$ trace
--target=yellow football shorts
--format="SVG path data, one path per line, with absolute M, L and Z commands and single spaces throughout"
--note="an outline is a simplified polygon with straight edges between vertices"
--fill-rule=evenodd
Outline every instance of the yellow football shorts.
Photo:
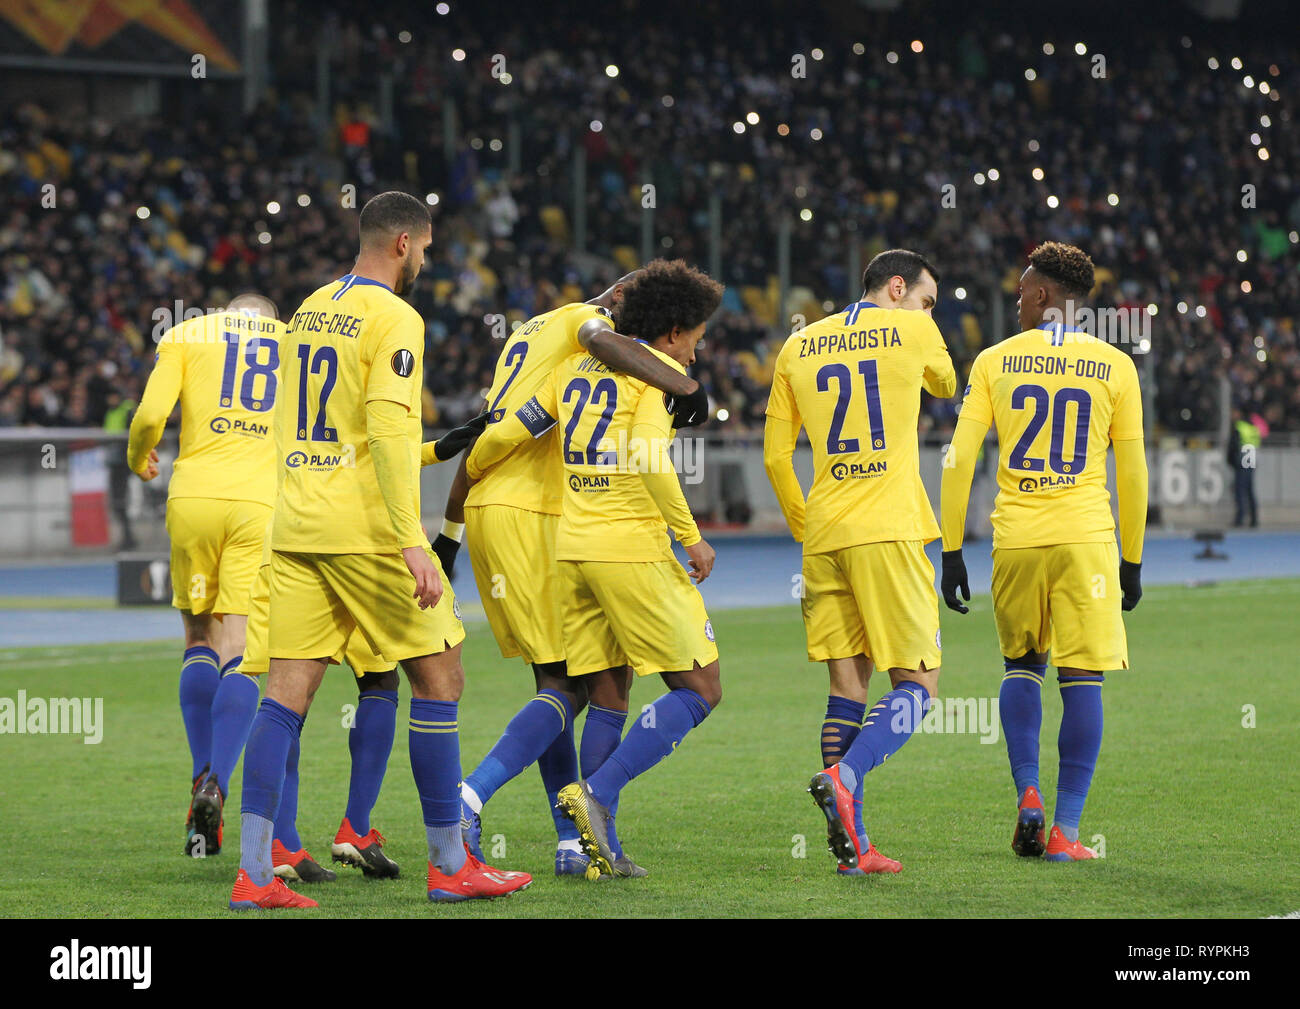
M 878 669 L 937 669 L 942 662 L 937 593 L 934 586 L 934 571 L 920 540 L 861 544 L 826 553 L 803 556 L 803 609 L 809 661 L 817 662 L 866 654 Z
M 252 675 L 259 675 L 268 671 L 269 665 L 270 571 L 269 561 L 259 568 L 251 593 L 244 655 L 240 668 L 242 672 Z M 368 645 L 359 630 L 354 628 L 345 645 L 342 653 L 332 656 L 331 661 L 337 663 L 345 660 L 357 677 L 374 672 L 387 672 L 397 664 L 376 654 Z
M 505 505 L 467 506 L 464 511 L 469 554 L 482 605 L 503 657 L 521 656 L 528 663 L 547 663 L 565 660 L 560 593 L 557 586 L 555 547 L 559 516 L 534 512 Z
M 713 631 L 701 595 L 681 565 L 674 560 L 647 562 L 557 561 L 558 579 L 563 601 L 563 635 L 570 677 L 630 664 L 639 676 L 691 670 L 697 662 L 702 668 L 719 658 Z
M 270 572 L 269 657 L 274 658 L 331 658 L 341 653 L 354 631 L 359 631 L 367 649 L 392 662 L 441 652 L 462 642 L 465 635 L 453 589 L 435 556 L 426 546 L 425 552 L 440 572 L 444 594 L 436 605 L 422 611 L 413 595 L 416 586 L 400 552 L 377 554 L 320 554 L 273 551 Z
M 170 566 L 173 589 L 173 607 L 199 614 L 207 613 L 244 615 L 249 612 L 249 594 L 261 560 L 263 543 L 272 511 L 271 507 L 257 502 L 201 498 L 169 499 L 166 509 L 166 525 L 171 543 Z
M 1122 617 L 1118 551 L 1114 541 L 993 550 L 992 596 L 996 623 L 1002 655 L 1015 659 L 1030 651 L 1051 653 L 1050 660 L 1055 666 L 1102 671 L 1128 668 L 1127 641 Z

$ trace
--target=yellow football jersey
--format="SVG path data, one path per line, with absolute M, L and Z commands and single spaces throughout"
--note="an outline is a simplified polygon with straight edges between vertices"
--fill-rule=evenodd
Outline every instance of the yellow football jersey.
M 272 539 L 273 550 L 337 554 L 397 552 L 399 544 L 378 484 L 367 440 L 366 403 L 380 399 L 407 407 L 415 512 L 418 516 L 424 325 L 419 313 L 380 282 L 349 274 L 311 293 L 294 314 L 285 334 L 282 403 L 276 417 L 280 483 Z
M 489 425 L 512 415 L 533 397 L 554 369 L 568 357 L 583 350 L 577 338 L 578 329 L 591 318 L 609 319 L 609 312 L 598 306 L 575 302 L 530 319 L 511 333 L 497 362 L 493 382 L 488 395 Z M 560 514 L 564 474 L 555 431 L 522 445 L 486 472 L 481 480 L 472 486 L 464 503 L 468 506 L 500 504 L 548 514 Z
M 778 356 L 767 411 L 768 416 L 801 425 L 807 430 L 814 456 L 814 479 L 805 510 L 804 554 L 818 554 L 864 543 L 936 539 L 940 533 L 919 473 L 918 424 L 921 387 L 943 399 L 956 391 L 956 375 L 942 335 L 928 314 L 921 311 L 884 309 L 864 300 L 790 335 Z
M 556 559 L 639 562 L 673 560 L 665 514 L 672 519 L 674 532 L 690 545 L 699 537 L 667 450 L 674 431 L 663 392 L 627 375 L 613 372 L 590 354 L 580 353 L 565 360 L 548 376 L 531 400 L 480 437 L 466 465 L 471 479 L 506 453 L 554 431 L 558 436 L 553 449 L 562 460 L 564 475 L 562 512 L 556 536 Z M 650 351 L 679 372 L 686 372 L 681 365 L 652 347 Z M 651 493 L 647 481 L 652 482 L 660 501 Z
M 1135 365 L 1129 355 L 1086 333 L 1065 330 L 1061 323 L 1052 323 L 1011 337 L 981 352 L 971 368 L 960 417 L 996 427 L 1000 447 L 997 474 L 999 490 L 992 516 L 995 548 L 1016 548 L 1114 540 L 1115 529 L 1106 482 L 1106 455 L 1109 442 L 1143 437 L 1142 404 Z
M 128 447 L 134 469 L 157 443 L 166 419 L 179 397 L 181 405 L 180 446 L 168 490 L 169 498 L 193 497 L 275 503 L 276 465 L 272 411 L 281 392 L 277 373 L 283 352 L 284 325 L 276 319 L 237 312 L 220 312 L 183 322 L 164 333 L 158 344 L 155 367 L 148 380 Z M 156 424 L 146 424 L 145 417 L 158 419 Z

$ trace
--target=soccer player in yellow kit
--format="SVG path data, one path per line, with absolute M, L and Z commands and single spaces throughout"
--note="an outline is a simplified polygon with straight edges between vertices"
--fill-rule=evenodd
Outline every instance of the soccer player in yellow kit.
M 481 811 L 500 787 L 537 761 L 557 832 L 556 875 L 584 875 L 589 865 L 573 823 L 555 807 L 559 789 L 579 777 L 579 762 L 574 743 L 574 720 L 587 704 L 585 681 L 567 677 L 555 545 L 563 495 L 564 466 L 558 447 L 558 433 L 554 428 L 509 453 L 470 487 L 462 470 L 452 488 L 442 532 L 432 547 L 449 568 L 464 522 L 477 589 L 503 657 L 521 656 L 533 669 L 537 693 L 511 721 L 502 736 L 462 785 L 462 829 L 470 849 L 480 859 Z M 707 419 L 707 397 L 695 381 L 637 341 L 612 330 L 612 316 L 631 273 L 589 302 L 569 304 L 528 320 L 511 334 L 502 351 L 488 398 L 490 425 L 516 414 L 567 357 L 587 352 L 610 368 L 674 395 L 676 413 L 690 412 L 692 422 Z M 597 768 L 620 741 L 627 712 L 596 706 L 588 709 L 581 756 L 587 773 Z M 620 876 L 645 874 L 622 851 L 611 823 L 610 835 Z M 431 461 L 432 445 L 425 445 L 426 461 Z
M 1017 855 L 1060 861 L 1088 860 L 1097 856 L 1078 841 L 1078 826 L 1099 753 L 1102 731 L 1101 689 L 1104 670 L 1129 668 L 1122 612 L 1134 608 L 1141 596 L 1140 574 L 1148 491 L 1140 389 L 1132 357 L 1096 338 L 1064 327 L 1095 284 L 1093 262 L 1079 248 L 1051 241 L 1036 247 L 1020 280 L 1019 334 L 983 351 L 973 364 L 955 432 L 945 460 L 941 494 L 944 599 L 949 608 L 966 613 L 957 591 L 971 598 L 961 549 L 974 464 L 990 425 L 996 428 L 999 445 L 998 493 L 993 514 L 993 608 L 1005 669 L 998 706 L 1019 804 L 1012 846 Z M 1038 748 L 1042 717 L 1041 691 L 1049 650 L 1056 665 L 1063 703 L 1057 800 L 1050 837 L 1044 838 L 1045 817 L 1039 786 Z M 1121 552 L 1117 553 L 1106 475 L 1107 444 L 1114 446 Z
M 186 636 L 180 684 L 180 703 L 192 757 L 191 807 L 186 822 L 186 854 L 201 856 L 220 852 L 222 804 L 258 702 L 257 680 L 240 672 L 250 597 L 275 496 L 275 449 L 272 426 L 284 329 L 271 302 L 258 294 L 237 296 L 224 311 L 181 322 L 160 337 L 156 361 L 130 429 L 127 453 L 130 468 L 147 482 L 158 475 L 156 446 L 178 398 L 181 404 L 180 448 L 168 489 L 167 527 L 171 543 L 170 564 L 174 606 L 180 610 Z
M 924 256 L 906 249 L 877 254 L 864 271 L 862 300 L 789 336 L 778 357 L 767 410 L 764 449 L 766 470 L 795 541 L 803 542 L 802 603 L 809 661 L 827 661 L 831 691 L 821 737 L 824 771 L 814 776 L 809 789 L 828 820 L 828 840 L 843 875 L 900 871 L 901 864 L 880 854 L 866 835 L 861 814 L 863 776 L 899 750 L 919 724 L 937 690 L 941 651 L 933 568 L 923 546 L 940 532 L 920 478 L 917 428 L 922 387 L 941 399 L 953 395 L 957 379 L 944 341 L 930 315 L 937 298 L 937 273 Z M 807 429 L 814 456 L 815 477 L 806 503 L 793 468 L 792 459 L 800 427 Z M 873 667 L 887 670 L 893 687 L 863 719 Z
M 428 207 L 411 195 L 391 191 L 370 199 L 359 216 L 360 250 L 353 271 L 310 294 L 294 314 L 286 335 L 285 402 L 276 419 L 281 462 L 272 536 L 268 685 L 247 745 L 241 813 L 241 863 L 228 905 L 233 909 L 317 906 L 275 878 L 270 854 L 287 757 L 330 659 L 358 627 L 373 650 L 402 664 L 412 688 L 409 746 L 412 767 L 423 809 L 429 852 L 427 896 L 437 902 L 506 895 L 530 884 L 531 876 L 487 868 L 464 849 L 459 826 L 458 701 L 464 685 L 459 649 L 464 636 L 452 591 L 445 583 L 419 523 L 420 405 L 425 337 L 423 319 L 399 297 L 411 288 L 432 238 Z
M 344 647 L 331 661 L 346 659 L 356 678 L 359 694 L 354 720 L 348 734 L 351 759 L 348 806 L 340 831 L 331 848 L 333 860 L 360 867 L 367 876 L 383 878 L 399 876 L 399 866 L 383 852 L 384 836 L 369 826 L 369 814 L 379 793 L 393 742 L 398 682 L 396 664 L 376 654 L 368 645 L 359 629 L 354 628 Z M 320 866 L 303 846 L 297 832 L 299 745 L 295 736 L 288 753 L 280 802 L 274 821 L 272 864 L 275 875 L 287 880 L 310 883 L 335 881 L 337 874 Z M 244 659 L 241 668 L 246 675 L 257 676 L 269 671 L 271 531 L 268 527 L 260 567 L 251 592 Z
M 660 674 L 670 688 L 633 727 L 598 767 L 558 791 L 560 808 L 575 822 L 588 859 L 587 878 L 639 874 L 612 849 L 608 827 L 622 786 L 666 757 L 721 701 L 718 653 L 702 598 L 672 553 L 666 534 L 670 527 L 687 552 L 696 582 L 711 572 L 714 551 L 701 537 L 686 503 L 668 452 L 673 430 L 668 398 L 660 390 L 628 374 L 614 372 L 591 353 L 580 353 L 563 360 L 526 404 L 484 432 L 466 462 L 468 477 L 476 481 L 515 449 L 556 430 L 559 440 L 550 448 L 563 460 L 562 509 L 555 538 L 556 576 L 568 677 L 582 679 L 593 708 L 626 715 L 630 665 L 641 676 Z M 644 340 L 658 359 L 681 374 L 691 362 L 708 318 L 720 302 L 722 287 L 682 261 L 654 260 L 625 285 L 618 317 L 619 330 Z

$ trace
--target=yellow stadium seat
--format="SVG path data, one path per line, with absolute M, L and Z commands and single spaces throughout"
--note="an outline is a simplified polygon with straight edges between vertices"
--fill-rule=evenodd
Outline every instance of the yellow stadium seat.
M 569 230 L 565 213 L 558 205 L 548 205 L 540 209 L 539 216 L 546 232 L 549 237 L 557 241 L 565 242 L 569 241 Z
M 636 250 L 630 246 L 620 245 L 612 250 L 611 255 L 620 268 L 625 274 L 638 269 L 640 265 L 639 256 Z

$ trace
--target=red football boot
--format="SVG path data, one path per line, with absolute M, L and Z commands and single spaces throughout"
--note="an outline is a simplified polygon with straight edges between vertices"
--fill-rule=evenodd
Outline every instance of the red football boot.
M 1027 788 L 1019 806 L 1016 827 L 1013 835 L 1012 848 L 1017 855 L 1024 857 L 1040 857 L 1048 847 L 1045 836 L 1045 817 L 1044 808 L 1038 790 L 1032 786 Z
M 827 819 L 827 835 L 830 849 L 842 866 L 849 869 L 857 867 L 863 855 L 863 847 L 856 831 L 855 824 L 854 796 L 840 781 L 839 763 L 825 770 L 813 775 L 808 790 Z
M 528 873 L 496 869 L 486 865 L 473 856 L 466 847 L 466 860 L 461 869 L 453 875 L 448 876 L 429 863 L 427 882 L 428 900 L 436 902 L 452 902 L 470 899 L 487 899 L 509 895 L 527 888 L 532 883 L 532 877 Z
M 902 868 L 901 862 L 887 857 L 880 853 L 873 844 L 869 844 L 867 850 L 861 857 L 857 865 L 853 867 L 837 866 L 837 874 L 844 876 L 858 876 L 876 873 L 899 873 Z
M 1048 840 L 1045 857 L 1046 861 L 1065 862 L 1092 860 L 1098 857 L 1095 851 L 1086 847 L 1077 841 L 1069 841 L 1057 825 L 1052 826 Z
M 374 827 L 364 836 L 358 835 L 345 816 L 331 846 L 332 860 L 361 868 L 365 876 L 377 878 L 397 878 L 400 872 L 398 864 L 383 853 L 384 837 Z
M 300 895 L 289 889 L 282 879 L 275 876 L 267 886 L 258 887 L 253 884 L 246 871 L 241 868 L 238 872 L 229 903 L 230 910 L 297 908 L 318 908 L 317 902 Z
M 272 841 L 272 862 L 274 874 L 282 879 L 307 883 L 332 882 L 337 879 L 336 873 L 320 866 L 304 848 L 292 852 L 276 838 Z

